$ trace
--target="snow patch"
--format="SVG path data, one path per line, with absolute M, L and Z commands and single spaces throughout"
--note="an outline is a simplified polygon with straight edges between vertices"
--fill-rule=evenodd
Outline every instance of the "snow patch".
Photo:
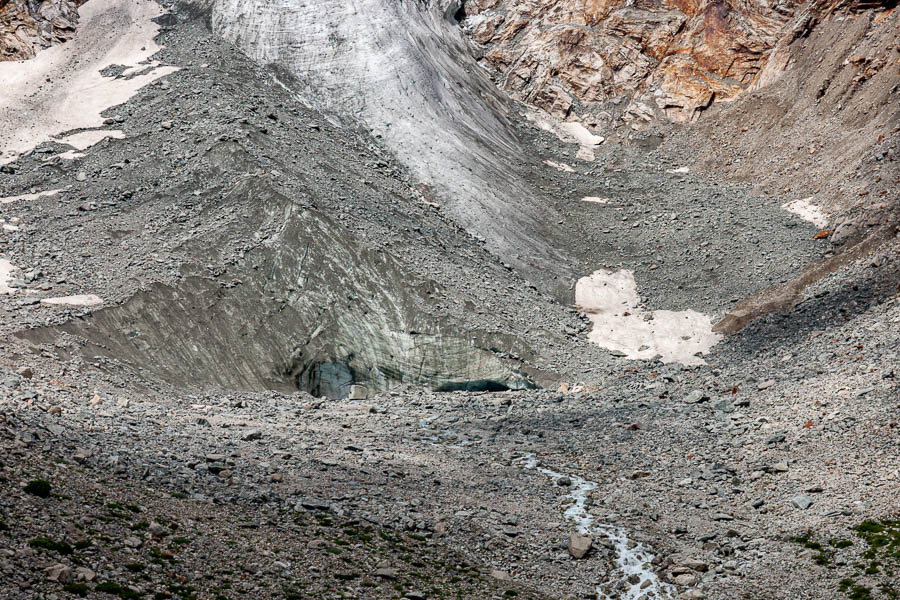
M 713 332 L 711 318 L 693 310 L 681 311 L 646 311 L 641 307 L 633 272 L 629 270 L 610 271 L 598 270 L 590 276 L 579 279 L 575 287 L 576 307 L 594 323 L 588 339 L 604 348 L 622 353 L 626 358 L 649 360 L 658 355 L 664 363 L 678 362 L 687 365 L 706 364 L 697 354 L 705 354 L 721 339 L 720 335 Z
M 594 149 L 600 144 L 604 142 L 605 138 L 592 134 L 583 124 L 576 122 L 562 122 L 542 112 L 529 111 L 525 113 L 526 118 L 538 127 L 555 135 L 564 143 L 574 143 L 579 145 L 579 149 L 576 155 L 578 159 L 591 162 L 595 159 Z
M 820 228 L 826 227 L 828 223 L 828 216 L 818 207 L 811 203 L 813 197 L 803 199 L 793 200 L 782 205 L 782 208 L 798 216 L 802 219 L 814 224 Z
M 39 199 L 39 198 L 57 195 L 62 189 L 53 189 L 55 190 L 50 190 L 27 194 L 9 197 L 0 198 L 0 204 L 5 204 L 20 201 L 27 201 Z
M 85 154 L 74 150 L 70 150 L 56 155 L 58 157 L 65 160 L 74 160 L 85 156 Z
M 4 82 L 0 99 L 0 165 L 14 161 L 18 156 L 66 131 L 102 127 L 104 118 L 100 115 L 104 110 L 128 101 L 142 87 L 176 70 L 170 66 L 153 67 L 129 79 L 102 76 L 99 72 L 108 66 L 118 64 L 131 67 L 144 63 L 161 48 L 153 41 L 160 27 L 151 20 L 164 14 L 164 10 L 153 0 L 91 0 L 79 9 L 80 23 L 75 35 L 69 42 L 46 49 L 28 61 L 14 62 L 0 62 L 0 81 Z
M 126 134 L 119 130 L 106 130 L 98 129 L 81 132 L 61 138 L 53 138 L 58 142 L 64 144 L 69 145 L 78 150 L 84 150 L 107 138 L 124 139 Z
M 19 269 L 14 266 L 6 259 L 0 259 L 0 295 L 6 295 L 15 293 L 16 289 L 8 287 L 8 283 L 12 280 L 12 273 Z
M 85 295 L 77 295 L 62 297 L 45 298 L 40 301 L 42 305 L 61 306 L 80 306 L 89 307 L 103 304 L 103 300 L 98 296 L 91 294 L 87 294 Z
M 575 169 L 569 165 L 564 163 L 559 163 L 552 161 L 547 160 L 543 163 L 558 170 L 569 173 L 574 173 Z

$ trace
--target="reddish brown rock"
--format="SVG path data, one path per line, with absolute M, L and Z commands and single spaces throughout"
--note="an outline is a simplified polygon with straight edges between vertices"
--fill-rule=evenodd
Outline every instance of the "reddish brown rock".
M 517 98 L 561 113 L 566 103 L 556 101 L 569 96 L 583 105 L 580 112 L 589 113 L 592 105 L 625 95 L 628 100 L 624 112 L 626 120 L 647 121 L 659 116 L 678 121 L 691 121 L 715 100 L 731 100 L 754 83 L 764 67 L 769 54 L 781 38 L 798 5 L 791 0 L 769 8 L 744 0 L 716 0 L 701 2 L 693 0 L 477 0 L 467 4 L 474 41 L 485 46 L 484 63 L 501 74 L 501 84 Z
M 22 60 L 30 58 L 39 50 L 69 40 L 74 33 L 78 18 L 77 8 L 87 0 L 40 0 L 29 2 L 25 0 L 0 0 L 0 61 L 13 60 Z
M 636 125 L 659 118 L 677 121 L 692 121 L 713 102 L 733 100 L 746 91 L 772 84 L 791 64 L 790 44 L 807 35 L 816 25 L 837 15 L 875 9 L 888 15 L 893 0 L 786 0 L 763 4 L 746 0 L 470 0 L 466 5 L 472 39 L 484 47 L 484 63 L 499 74 L 499 83 L 516 98 L 542 108 L 549 107 L 556 116 L 567 113 L 565 97 L 571 98 L 579 116 L 589 121 L 593 107 L 616 98 L 622 118 Z M 853 56 L 849 62 L 861 68 L 857 84 L 876 74 L 884 65 L 866 56 Z

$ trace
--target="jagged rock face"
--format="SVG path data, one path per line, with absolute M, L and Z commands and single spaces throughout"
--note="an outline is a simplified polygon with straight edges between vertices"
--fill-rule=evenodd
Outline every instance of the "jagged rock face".
M 785 52 L 772 52 L 807 34 L 812 24 L 837 12 L 892 7 L 894 0 L 851 2 L 820 0 L 806 3 L 784 0 L 764 3 L 736 0 L 472 0 L 466 3 L 466 29 L 483 49 L 482 63 L 499 75 L 500 85 L 516 97 L 563 119 L 574 113 L 590 124 L 609 118 L 600 111 L 612 107 L 635 126 L 661 118 L 681 122 L 693 120 L 714 101 L 732 101 L 745 91 L 769 84 L 787 66 Z
M 77 8 L 87 0 L 0 0 L 0 60 L 21 60 L 31 58 L 39 50 L 66 41 L 72 37 L 78 20 Z
M 475 0 L 466 5 L 472 37 L 485 48 L 483 62 L 502 75 L 502 86 L 518 97 L 562 118 L 575 108 L 582 115 L 593 106 L 608 100 L 628 98 L 627 119 L 649 120 L 660 113 L 675 121 L 690 121 L 714 100 L 732 100 L 751 85 L 764 67 L 769 51 L 776 45 L 798 4 L 785 0 L 768 5 L 740 0 L 717 0 L 701 2 L 690 0 Z

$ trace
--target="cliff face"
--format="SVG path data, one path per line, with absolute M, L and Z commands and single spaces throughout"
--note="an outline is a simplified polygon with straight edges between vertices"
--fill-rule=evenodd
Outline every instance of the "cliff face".
M 894 0 L 849 3 L 831 0 L 806 3 L 783 0 L 762 3 L 743 0 L 473 0 L 465 4 L 470 35 L 483 49 L 482 63 L 497 74 L 500 85 L 518 99 L 531 103 L 560 118 L 575 113 L 588 122 L 603 118 L 594 111 L 603 103 L 634 125 L 659 119 L 690 122 L 715 101 L 732 101 L 744 92 L 772 81 L 789 58 L 772 50 L 787 47 L 793 40 L 808 33 L 811 23 L 839 10 L 856 11 L 871 8 L 890 8 Z M 781 61 L 767 69 L 771 61 Z
M 0 61 L 11 60 L 21 60 L 31 58 L 38 50 L 66 41 L 72 37 L 78 20 L 77 8 L 87 0 L 0 0 Z

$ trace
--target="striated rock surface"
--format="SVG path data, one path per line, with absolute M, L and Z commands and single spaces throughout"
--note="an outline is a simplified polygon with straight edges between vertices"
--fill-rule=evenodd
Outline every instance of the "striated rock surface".
M 746 91 L 771 83 L 791 62 L 786 47 L 797 38 L 805 35 L 816 22 L 836 12 L 862 10 L 879 6 L 887 8 L 890 2 L 841 3 L 830 0 L 806 3 L 783 0 L 761 3 L 738 0 L 474 0 L 466 3 L 466 28 L 484 52 L 480 62 L 498 75 L 500 85 L 516 97 L 563 119 L 575 114 L 590 124 L 597 124 L 614 113 L 635 126 L 658 119 L 689 123 L 715 101 L 731 101 Z
M 87 0 L 0 0 L 0 61 L 29 59 L 41 49 L 66 41 L 73 36 L 78 19 L 77 8 Z

